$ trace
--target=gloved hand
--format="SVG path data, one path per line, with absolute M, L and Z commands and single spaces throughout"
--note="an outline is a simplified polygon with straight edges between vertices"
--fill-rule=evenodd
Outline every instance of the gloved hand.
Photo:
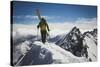
M 50 29 L 47 30 L 50 31 Z

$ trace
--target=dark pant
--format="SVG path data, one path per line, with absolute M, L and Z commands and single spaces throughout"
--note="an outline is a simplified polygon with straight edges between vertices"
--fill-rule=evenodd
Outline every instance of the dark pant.
M 47 35 L 46 31 L 41 31 L 41 35 L 42 43 L 45 43 L 46 41 L 46 33 Z

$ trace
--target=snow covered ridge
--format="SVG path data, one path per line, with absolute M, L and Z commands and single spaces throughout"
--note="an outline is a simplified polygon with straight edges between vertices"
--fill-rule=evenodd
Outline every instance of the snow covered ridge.
M 58 46 L 53 43 L 48 43 L 47 41 L 44 45 L 43 43 L 39 41 L 35 41 L 34 43 L 33 41 L 33 44 L 30 50 L 27 52 L 26 53 L 16 64 L 17 66 L 30 65 L 46 64 L 59 64 L 57 63 L 61 64 L 64 63 L 62 64 L 67 63 L 73 63 L 80 62 L 78 63 L 83 62 L 87 61 L 88 63 L 88 60 L 84 57 L 77 57 L 73 55 L 73 54 L 68 51 L 65 50 Z
M 56 42 L 57 46 L 58 45 L 64 49 L 71 52 L 72 53 L 76 56 L 80 57 L 84 56 L 90 61 L 96 61 L 97 59 L 97 29 L 92 30 L 94 31 L 89 31 L 85 32 L 82 34 L 79 29 L 80 28 L 74 27 L 69 33 L 65 35 Z

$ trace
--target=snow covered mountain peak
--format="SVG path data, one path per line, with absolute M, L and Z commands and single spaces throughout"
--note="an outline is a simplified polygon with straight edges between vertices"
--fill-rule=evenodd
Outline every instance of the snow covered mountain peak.
M 71 32 L 79 34 L 81 33 L 79 29 L 80 28 L 77 28 L 76 26 L 72 28 Z
M 80 52 L 82 48 L 82 44 L 83 46 L 82 42 L 83 38 L 82 39 L 82 34 L 79 29 L 80 28 L 74 27 L 73 28 L 69 33 L 64 36 L 58 41 L 55 43 L 59 45 L 66 50 L 67 50 L 73 53 L 73 54 L 77 56 L 81 56 L 80 53 Z
M 64 49 L 68 51 L 69 51 L 76 56 L 80 57 L 84 55 L 85 55 L 86 59 L 88 56 L 89 60 L 90 61 L 95 61 L 96 60 L 97 52 L 96 54 L 97 48 L 96 44 L 97 46 L 97 29 L 95 29 L 92 31 L 88 31 L 83 34 L 81 32 L 79 29 L 80 28 L 77 28 L 76 26 L 72 28 L 72 29 L 68 34 L 64 35 L 63 36 L 63 37 L 59 39 L 56 43 L 58 45 Z M 92 54 L 93 52 L 93 56 L 90 51 L 93 51 Z M 84 49 L 85 47 L 85 51 Z M 89 51 L 90 53 L 88 53 Z M 93 50 L 94 48 L 94 51 Z

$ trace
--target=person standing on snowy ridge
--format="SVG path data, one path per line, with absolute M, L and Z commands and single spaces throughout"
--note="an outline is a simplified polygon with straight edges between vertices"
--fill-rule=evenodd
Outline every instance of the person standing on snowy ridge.
M 43 18 L 42 17 L 38 25 L 37 24 L 37 28 L 40 28 L 41 35 L 42 43 L 44 43 L 45 45 L 46 39 L 46 38 L 48 34 L 47 30 L 50 31 L 49 27 L 45 19 Z

